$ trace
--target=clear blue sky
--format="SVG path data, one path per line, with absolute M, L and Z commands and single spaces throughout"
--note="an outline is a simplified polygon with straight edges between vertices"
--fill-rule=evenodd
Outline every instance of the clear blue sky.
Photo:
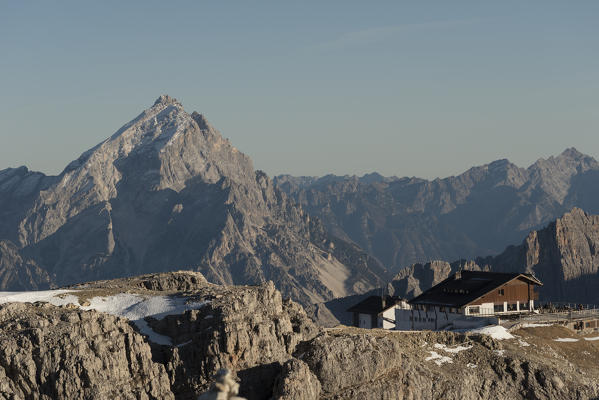
M 163 92 L 179 99 L 189 111 L 201 111 L 218 129 L 271 176 L 287 172 L 295 175 L 356 174 L 378 171 L 386 175 L 433 177 L 458 174 L 470 166 L 505 157 L 522 166 L 572 146 L 597 158 L 599 150 L 599 1 L 446 1 L 433 2 L 281 2 L 51 1 L 36 2 L 6 1 L 0 3 L 0 168 L 22 165 L 48 173 L 58 173 L 71 160 L 105 138 L 150 105 Z

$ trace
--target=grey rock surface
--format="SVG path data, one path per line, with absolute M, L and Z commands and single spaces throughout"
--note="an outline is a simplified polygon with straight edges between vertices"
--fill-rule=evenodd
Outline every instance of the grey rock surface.
M 278 400 L 319 400 L 321 391 L 321 385 L 319 380 L 311 371 L 307 364 L 298 359 L 294 358 L 283 364 L 282 370 L 275 384 L 272 398 Z
M 527 168 L 520 168 L 504 159 L 470 169 L 460 175 L 431 181 L 417 178 L 384 178 L 377 174 L 366 175 L 360 178 L 353 176 L 300 177 L 280 176 L 275 178 L 276 185 L 296 200 L 311 215 L 320 218 L 332 234 L 354 242 L 396 274 L 402 267 L 437 259 L 448 260 L 498 254 L 508 245 L 519 242 L 532 230 L 539 229 L 576 206 L 590 213 L 599 213 L 599 162 L 572 148 L 555 157 L 539 160 Z
M 523 347 L 517 340 L 499 341 L 484 336 L 437 332 L 425 332 L 409 333 L 347 328 L 326 332 L 299 347 L 296 356 L 305 362 L 321 384 L 320 399 L 502 399 L 592 399 L 599 395 L 598 373 L 597 366 L 585 369 L 584 352 L 595 355 L 597 348 L 584 342 L 578 349 L 568 349 L 535 336 L 525 337 L 533 343 Z M 564 358 L 564 353 L 569 351 L 570 355 Z M 584 374 L 580 374 L 580 368 L 584 368 Z M 561 331 L 553 334 L 567 334 Z
M 164 366 L 153 362 L 150 345 L 131 328 L 126 320 L 93 311 L 83 311 L 40 304 L 36 305 L 12 303 L 0 306 L 0 399 L 7 399 L 157 399 L 174 399 Z
M 204 307 L 178 315 L 170 315 L 159 321 L 149 321 L 150 326 L 158 333 L 171 337 L 176 346 L 157 350 L 170 376 L 174 392 L 178 398 L 192 398 L 198 391 L 206 390 L 211 378 L 221 369 L 226 368 L 236 372 L 241 381 L 240 395 L 252 399 L 266 398 L 271 395 L 274 381 L 280 372 L 281 365 L 291 358 L 297 344 L 313 337 L 318 333 L 318 329 L 306 315 L 301 306 L 289 300 L 285 300 L 270 282 L 257 287 L 240 286 L 230 287 L 210 285 L 194 293 L 194 300 L 208 302 Z

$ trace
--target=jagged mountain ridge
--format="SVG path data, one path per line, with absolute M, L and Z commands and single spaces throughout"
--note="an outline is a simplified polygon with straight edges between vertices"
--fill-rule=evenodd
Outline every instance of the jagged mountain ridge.
M 180 269 L 200 270 L 211 282 L 225 284 L 257 284 L 271 279 L 285 295 L 307 304 L 370 289 L 386 274 L 384 268 L 358 248 L 326 233 L 317 219 L 311 218 L 277 189 L 263 172 L 254 170 L 250 159 L 235 148 L 199 113 L 188 114 L 177 100 L 165 95 L 108 139 L 84 153 L 57 176 L 48 176 L 21 168 L 0 171 L 0 239 L 17 247 L 20 257 L 27 263 L 38 266 L 36 281 L 43 281 L 46 273 L 53 285 L 65 285 L 85 281 Z M 18 287 L 8 281 L 1 289 L 13 289 Z M 335 248 L 345 248 L 343 256 Z
M 339 177 L 329 175 L 321 178 L 281 176 L 275 178 L 276 185 L 293 197 L 309 213 L 320 218 L 331 232 L 338 236 L 354 242 L 395 272 L 408 265 L 439 259 L 473 258 L 482 254 L 498 254 L 509 244 L 519 242 L 530 230 L 539 228 L 576 206 L 592 213 L 599 213 L 599 162 L 571 147 L 558 156 L 539 160 L 525 170 L 504 159 L 472 168 L 460 175 L 431 181 L 417 178 L 385 178 L 378 174 Z

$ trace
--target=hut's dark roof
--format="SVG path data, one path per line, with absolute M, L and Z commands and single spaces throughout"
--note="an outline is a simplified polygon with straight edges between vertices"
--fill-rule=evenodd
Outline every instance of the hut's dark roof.
M 371 296 L 351 307 L 346 311 L 351 312 L 356 312 L 368 314 L 377 314 L 393 306 L 401 301 L 401 299 L 396 297 L 389 296 L 385 296 L 385 306 L 384 308 L 381 296 Z
M 461 307 L 470 303 L 502 285 L 515 279 L 519 279 L 524 280 L 536 285 L 542 285 L 542 283 L 533 276 L 529 274 L 517 273 L 503 273 L 479 271 L 470 271 L 464 270 L 452 275 L 443 281 L 414 298 L 409 301 L 410 304 L 435 305 L 453 307 Z

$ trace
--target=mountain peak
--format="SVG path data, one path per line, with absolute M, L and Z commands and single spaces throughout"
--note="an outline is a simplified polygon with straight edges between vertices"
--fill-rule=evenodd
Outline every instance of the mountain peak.
M 176 104 L 180 105 L 180 102 L 174 98 L 166 94 L 163 94 L 159 96 L 159 98 L 154 102 L 154 106 L 161 105 L 165 105 Z

